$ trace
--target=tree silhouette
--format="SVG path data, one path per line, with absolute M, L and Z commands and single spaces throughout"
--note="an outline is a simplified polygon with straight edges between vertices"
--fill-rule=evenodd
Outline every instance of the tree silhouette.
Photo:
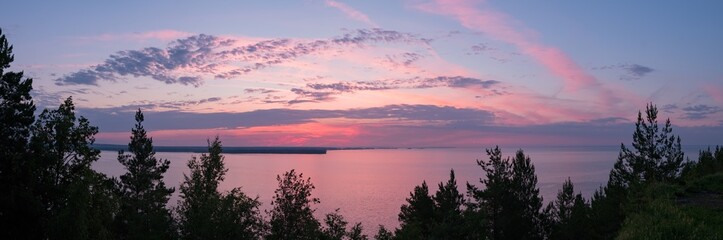
M 562 188 L 558 193 L 555 201 L 549 203 L 545 210 L 549 227 L 549 239 L 589 239 L 591 237 L 588 231 L 589 215 L 588 217 L 589 207 L 585 200 L 580 193 L 575 194 L 573 184 L 569 177 L 563 184 Z
M 364 234 L 363 233 L 363 227 L 361 223 L 356 223 L 346 234 L 349 240 L 368 240 L 368 236 Z
M 142 124 L 144 118 L 140 108 L 135 115 L 136 124 L 132 131 L 131 141 L 128 145 L 130 154 L 126 154 L 121 150 L 118 155 L 118 161 L 126 168 L 127 172 L 120 176 L 120 188 L 122 200 L 121 211 L 118 217 L 118 225 L 121 235 L 128 239 L 168 239 L 173 237 L 176 232 L 169 210 L 165 207 L 174 189 L 166 187 L 163 181 L 163 175 L 168 169 L 170 161 L 156 158 L 152 143 L 152 139 L 148 137 Z
M 394 233 L 388 230 L 387 229 L 384 225 L 379 225 L 379 228 L 376 235 L 374 235 L 374 239 L 379 240 L 390 240 L 394 239 Z
M 679 137 L 672 134 L 672 128 L 669 118 L 661 130 L 659 127 L 657 117 L 658 111 L 656 106 L 651 103 L 646 105 L 645 118 L 642 117 L 642 113 L 638 112 L 632 144 L 633 149 L 628 148 L 622 143 L 618 159 L 611 170 L 609 180 L 606 186 L 595 192 L 591 201 L 592 217 L 600 223 L 594 226 L 596 235 L 606 239 L 613 238 L 615 233 L 619 230 L 627 214 L 626 206 L 631 198 L 636 198 L 630 194 L 638 192 L 651 182 L 672 182 L 678 179 L 683 168 L 684 153 L 682 151 Z
M 391 240 L 395 238 L 394 233 L 386 229 L 387 228 L 382 225 L 379 225 L 379 227 L 377 233 L 374 237 L 374 239 L 379 240 Z
M 248 239 L 257 239 L 261 237 L 264 229 L 263 221 L 260 216 L 258 208 L 260 204 L 257 199 L 250 198 L 237 188 L 224 195 L 218 189 L 219 184 L 223 181 L 228 170 L 225 166 L 221 143 L 217 136 L 213 142 L 208 141 L 208 154 L 202 154 L 200 158 L 193 157 L 187 164 L 190 170 L 190 176 L 184 174 L 184 181 L 180 187 L 181 199 L 178 205 L 179 225 L 182 239 L 227 239 L 231 238 Z
M 109 238 L 112 234 L 109 224 L 117 208 L 117 201 L 113 182 L 101 174 L 96 172 L 90 168 L 92 163 L 98 159 L 100 151 L 91 147 L 95 140 L 94 135 L 98 132 L 97 127 L 91 126 L 88 120 L 83 117 L 76 118 L 74 104 L 69 96 L 56 110 L 44 110 L 39 116 L 33 127 L 30 147 L 35 160 L 34 171 L 37 181 L 36 187 L 45 211 L 42 230 L 46 236 L 58 239 L 78 239 Z
M 531 159 L 520 149 L 517 152 L 512 162 L 512 184 L 511 189 L 514 195 L 513 201 L 508 202 L 508 208 L 518 214 L 512 214 L 514 225 L 508 225 L 507 231 L 512 239 L 542 239 L 542 233 L 541 225 L 542 219 L 541 211 L 542 207 L 542 199 L 539 195 L 539 190 L 537 186 L 537 178 L 534 165 L 531 163 Z
M 431 229 L 434 223 L 434 200 L 429 195 L 429 190 L 425 180 L 421 186 L 415 186 L 414 190 L 407 199 L 407 203 L 402 205 L 398 218 L 400 223 L 400 228 L 394 233 L 398 239 L 428 239 L 431 235 Z
M 480 222 L 487 225 L 481 227 L 488 230 L 487 237 L 493 239 L 541 239 L 543 235 L 541 206 L 542 202 L 537 186 L 537 179 L 534 168 L 529 157 L 525 156 L 522 150 L 518 151 L 514 159 L 503 159 L 500 148 L 486 149 L 489 161 L 478 160 L 477 164 L 485 171 L 486 179 L 479 179 L 485 186 L 484 190 L 468 183 L 468 193 L 475 202 L 469 205 L 479 213 L 475 214 L 466 214 L 475 218 L 475 222 Z M 480 216 L 485 216 L 484 221 L 480 220 Z
M 324 222 L 326 226 L 322 231 L 323 235 L 321 238 L 331 240 L 341 240 L 347 235 L 346 228 L 348 222 L 344 218 L 339 212 L 339 209 L 336 209 L 334 212 L 330 213 L 325 216 Z
M 723 149 L 719 146 L 717 146 L 712 150 L 709 148 L 705 150 L 700 150 L 698 160 L 696 163 L 690 163 L 685 166 L 683 175 L 687 178 L 685 179 L 695 178 L 714 174 L 719 172 L 723 172 Z
M 265 238 L 270 239 L 318 239 L 320 234 L 320 222 L 314 218 L 313 214 L 315 210 L 311 208 L 311 204 L 317 204 L 320 200 L 311 197 L 311 191 L 316 187 L 311 183 L 310 178 L 304 179 L 302 174 L 297 174 L 293 169 L 282 176 L 277 176 L 278 186 L 272 201 L 273 209 L 267 213 L 271 216 L 270 223 L 270 234 Z
M 445 183 L 440 183 L 438 190 L 433 197 L 435 206 L 434 210 L 435 220 L 431 235 L 435 239 L 462 239 L 468 234 L 464 232 L 465 224 L 462 213 L 465 202 L 463 195 L 458 190 L 454 170 L 450 170 L 450 179 Z
M 610 180 L 611 184 L 627 187 L 631 185 L 648 181 L 664 181 L 669 182 L 678 178 L 683 166 L 684 154 L 682 151 L 679 137 L 672 134 L 672 127 L 669 119 L 667 119 L 662 129 L 659 129 L 657 118 L 658 111 L 656 105 L 648 104 L 646 107 L 646 116 L 643 120 L 641 112 L 639 112 L 633 135 L 632 149 L 628 148 L 622 143 L 619 156 L 610 175 Z
M 40 238 L 41 231 L 33 231 L 34 227 L 40 225 L 39 219 L 42 214 L 42 207 L 33 186 L 33 163 L 28 150 L 28 142 L 31 127 L 34 121 L 35 106 L 30 95 L 33 80 L 28 78 L 24 79 L 23 72 L 6 72 L 6 70 L 14 60 L 13 49 L 0 28 L 0 239 L 17 239 L 25 237 L 32 238 Z
M 339 209 L 335 209 L 335 211 L 331 213 L 326 214 L 324 221 L 325 226 L 322 230 L 321 235 L 318 239 L 329 240 L 340 240 L 344 239 L 355 240 L 364 240 L 369 238 L 363 234 L 363 228 L 361 223 L 357 223 L 347 232 L 347 227 L 348 223 L 343 216 L 339 213 Z

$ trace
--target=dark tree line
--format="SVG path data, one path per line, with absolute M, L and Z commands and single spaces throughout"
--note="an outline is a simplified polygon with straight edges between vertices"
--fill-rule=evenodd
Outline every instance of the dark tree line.
M 170 207 L 167 202 L 176 189 L 167 187 L 162 179 L 171 162 L 156 157 L 152 139 L 143 127 L 144 115 L 138 109 L 127 152 L 120 151 L 117 158 L 127 171 L 118 178 L 111 178 L 92 169 L 91 165 L 99 159 L 100 152 L 92 147 L 98 130 L 85 118 L 76 116 L 72 98 L 68 98 L 56 109 L 42 111 L 37 117 L 31 95 L 32 79 L 24 78 L 23 72 L 6 72 L 13 60 L 12 48 L 0 30 L 0 239 L 354 239 L 368 239 L 360 223 L 350 224 L 337 210 L 317 220 L 314 205 L 321 201 L 311 195 L 315 187 L 310 179 L 293 170 L 277 176 L 278 186 L 269 210 L 262 214 L 258 197 L 249 197 L 238 187 L 226 192 L 218 189 L 228 170 L 225 166 L 221 142 L 218 137 L 208 143 L 208 152 L 187 161 L 189 171 L 179 188 L 180 199 L 176 207 Z M 685 161 L 679 138 L 673 134 L 669 119 L 660 129 L 657 119 L 657 109 L 653 104 L 646 106 L 645 117 L 639 112 L 631 148 L 622 144 L 619 156 L 611 172 L 609 181 L 588 200 L 574 190 L 573 184 L 568 177 L 554 200 L 543 206 L 534 166 L 529 156 L 519 149 L 512 158 L 504 157 L 499 147 L 486 150 L 487 160 L 476 160 L 485 175 L 479 181 L 482 187 L 466 183 L 466 194 L 459 191 L 453 169 L 448 181 L 439 183 L 436 193 L 431 193 L 426 182 L 414 188 L 398 213 L 400 227 L 392 230 L 380 225 L 374 239 L 662 239 L 669 237 L 684 239 L 721 239 L 723 234 L 712 229 L 699 219 L 723 219 L 697 213 L 695 196 L 723 194 L 723 148 L 701 151 L 698 162 Z M 671 217 L 684 220 L 661 221 Z M 650 221 L 659 223 L 651 228 Z

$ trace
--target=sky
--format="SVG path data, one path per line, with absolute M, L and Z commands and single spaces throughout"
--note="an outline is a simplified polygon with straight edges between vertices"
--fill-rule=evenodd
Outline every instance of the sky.
M 638 112 L 650 102 L 658 107 L 660 123 L 669 118 L 686 146 L 723 144 L 723 30 L 723 1 L 523 1 L 425 0 L 380 1 L 302 0 L 291 1 L 26 1 L 4 2 L 0 28 L 14 46 L 15 61 L 10 68 L 34 79 L 33 98 L 39 109 L 54 108 L 71 95 L 79 112 L 100 129 L 96 143 L 127 144 L 135 110 L 141 109 L 146 116 L 144 124 L 157 145 L 204 145 L 207 139 L 218 135 L 226 146 L 423 147 L 474 147 L 498 145 L 611 145 L 630 142 Z

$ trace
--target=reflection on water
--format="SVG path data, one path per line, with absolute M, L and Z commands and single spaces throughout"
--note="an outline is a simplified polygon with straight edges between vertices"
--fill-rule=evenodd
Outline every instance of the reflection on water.
M 224 191 L 241 186 L 244 192 L 251 196 L 257 195 L 263 204 L 261 209 L 270 209 L 270 202 L 277 185 L 276 176 L 294 168 L 311 179 L 316 188 L 311 194 L 322 201 L 317 206 L 317 216 L 321 220 L 323 215 L 338 208 L 350 223 L 362 222 L 366 233 L 373 235 L 380 223 L 391 229 L 398 226 L 397 216 L 399 209 L 415 186 L 426 180 L 430 187 L 430 193 L 436 191 L 438 183 L 447 180 L 450 169 L 454 169 L 461 192 L 466 193 L 466 181 L 480 186 L 479 178 L 484 176 L 482 170 L 476 164 L 475 159 L 487 159 L 483 149 L 447 148 L 443 149 L 390 149 L 330 151 L 324 155 L 234 154 L 226 154 L 225 163 L 229 170 L 225 180 L 220 186 Z M 609 172 L 617 158 L 619 147 L 539 147 L 525 149 L 525 153 L 530 156 L 535 166 L 541 194 L 547 202 L 554 197 L 565 179 L 569 176 L 575 185 L 575 190 L 588 197 L 607 180 Z M 170 159 L 171 163 L 169 170 L 165 177 L 166 184 L 178 188 L 188 170 L 186 163 L 194 153 L 157 153 L 158 157 Z M 118 176 L 125 171 L 116 159 L 117 152 L 103 151 L 94 168 L 112 176 Z M 503 148 L 503 156 L 513 156 L 516 148 Z M 174 206 L 178 200 L 178 190 L 170 202 Z M 697 150 L 685 152 L 692 158 L 697 156 Z

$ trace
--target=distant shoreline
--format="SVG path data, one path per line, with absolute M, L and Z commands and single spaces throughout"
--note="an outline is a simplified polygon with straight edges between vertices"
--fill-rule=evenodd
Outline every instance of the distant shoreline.
M 223 152 L 229 154 L 327 154 L 327 151 L 354 150 L 383 150 L 406 149 L 444 149 L 467 148 L 469 147 L 295 147 L 273 146 L 260 146 L 256 147 L 224 147 Z M 589 151 L 604 151 L 619 150 L 619 145 L 601 145 L 599 146 L 500 146 L 501 148 L 520 149 L 564 149 L 571 150 L 575 149 Z M 204 153 L 208 151 L 207 146 L 154 146 L 155 152 L 179 152 Z M 94 144 L 93 147 L 102 151 L 118 151 L 122 150 L 127 151 L 127 145 L 107 144 Z M 687 152 L 696 152 L 715 145 L 683 145 L 683 149 Z
M 223 153 L 240 154 L 326 154 L 329 148 L 317 147 L 223 147 Z M 196 146 L 154 146 L 154 150 L 157 152 L 180 152 L 203 153 L 208 152 L 208 147 Z M 93 147 L 102 151 L 118 151 L 122 150 L 127 151 L 127 145 L 99 144 L 94 144 Z

